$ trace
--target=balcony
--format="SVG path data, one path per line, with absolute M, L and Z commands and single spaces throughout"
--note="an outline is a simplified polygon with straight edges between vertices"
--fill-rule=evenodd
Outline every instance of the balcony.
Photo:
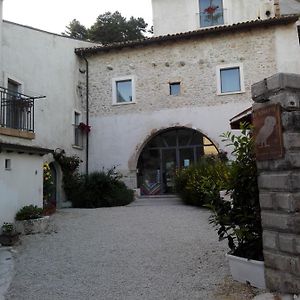
M 30 139 L 34 139 L 34 99 L 45 98 L 43 97 L 33 97 L 13 91 L 0 87 L 0 134 L 25 138 Z

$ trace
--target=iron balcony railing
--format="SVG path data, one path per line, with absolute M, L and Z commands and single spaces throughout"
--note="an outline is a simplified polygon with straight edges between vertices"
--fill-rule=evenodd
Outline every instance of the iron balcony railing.
M 34 132 L 34 99 L 44 98 L 44 96 L 34 97 L 28 96 L 24 94 L 1 87 L 0 88 L 0 127 L 18 129 L 18 130 Z

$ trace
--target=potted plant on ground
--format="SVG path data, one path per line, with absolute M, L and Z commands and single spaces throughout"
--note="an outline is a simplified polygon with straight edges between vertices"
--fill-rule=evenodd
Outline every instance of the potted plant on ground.
M 27 205 L 29 206 L 25 206 L 18 211 L 16 215 L 16 225 L 17 231 L 23 234 L 32 234 L 44 232 L 48 229 L 49 223 L 49 216 L 43 216 L 43 209 L 33 205 Z
M 257 176 L 257 172 L 251 132 L 244 123 L 241 135 L 237 136 L 229 132 L 223 135 L 225 141 L 230 141 L 228 145 L 234 147 L 232 154 L 237 158 L 230 164 L 230 174 L 228 190 L 232 193 L 230 202 L 216 199 L 210 206 L 214 214 L 210 217 L 210 222 L 216 227 L 220 240 L 227 239 L 230 250 L 227 256 L 229 260 L 230 267 L 233 278 L 239 281 L 248 282 L 252 285 L 261 288 L 265 287 L 262 238 L 262 231 Z
M 16 230 L 14 225 L 12 223 L 8 223 L 4 222 L 1 228 L 0 243 L 3 246 L 13 246 L 19 239 L 19 235 Z

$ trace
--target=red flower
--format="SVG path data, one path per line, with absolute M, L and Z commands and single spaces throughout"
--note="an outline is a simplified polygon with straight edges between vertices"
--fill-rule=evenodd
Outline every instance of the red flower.
M 204 11 L 204 13 L 210 14 L 214 14 L 219 7 L 220 6 L 212 6 L 214 5 L 207 7 Z
M 91 130 L 91 126 L 88 125 L 82 122 L 78 125 L 78 127 L 82 132 L 89 133 Z

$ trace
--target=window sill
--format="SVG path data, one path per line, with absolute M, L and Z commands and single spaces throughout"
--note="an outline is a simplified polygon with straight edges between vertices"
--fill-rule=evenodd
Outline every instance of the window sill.
M 126 102 L 118 103 L 112 103 L 113 106 L 119 106 L 122 105 L 120 106 L 125 105 L 136 104 L 136 102 L 134 101 L 130 102 Z
M 10 128 L 0 127 L 0 134 L 8 136 L 16 137 L 26 139 L 31 139 L 29 140 L 35 139 L 35 133 L 28 131 L 24 131 L 16 129 Z
M 231 95 L 238 94 L 242 94 L 246 92 L 244 91 L 238 91 L 236 92 L 230 92 L 222 93 L 218 92 L 217 95 L 220 96 Z
M 72 148 L 79 150 L 83 150 L 85 149 L 81 146 L 76 145 L 72 145 Z

